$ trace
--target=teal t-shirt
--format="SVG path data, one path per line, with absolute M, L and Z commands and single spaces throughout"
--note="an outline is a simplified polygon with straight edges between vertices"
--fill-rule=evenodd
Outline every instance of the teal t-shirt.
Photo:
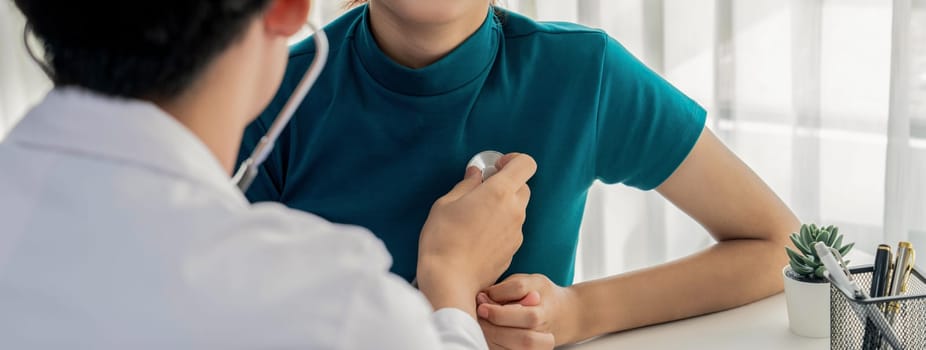
M 410 280 L 415 275 L 419 234 L 433 202 L 461 180 L 468 160 L 480 151 L 523 152 L 535 157 L 539 169 L 529 184 L 533 192 L 523 229 L 524 242 L 506 275 L 514 273 L 541 273 L 563 286 L 572 284 L 577 240 L 588 189 L 596 178 L 606 183 L 620 183 L 646 190 L 659 186 L 672 173 L 691 150 L 704 125 L 705 110 L 634 58 L 625 48 L 602 31 L 567 23 L 542 23 L 503 9 L 490 10 L 483 25 L 456 49 L 437 62 L 417 70 L 396 64 L 379 49 L 370 30 L 366 5 L 358 7 L 324 27 L 332 47 L 325 70 L 300 107 L 247 195 L 251 201 L 277 201 L 336 222 L 363 226 L 381 238 L 393 256 L 392 272 Z M 266 111 L 246 131 L 240 158 L 246 157 L 276 116 L 313 59 L 315 48 L 310 38 L 293 47 L 282 87 Z

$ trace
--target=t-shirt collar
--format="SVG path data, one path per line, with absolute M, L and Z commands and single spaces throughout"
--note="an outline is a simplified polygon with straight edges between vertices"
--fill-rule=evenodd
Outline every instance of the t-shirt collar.
M 387 56 L 379 47 L 374 38 L 369 25 L 369 8 L 366 8 L 354 31 L 354 48 L 357 52 L 362 64 L 370 76 L 384 87 L 400 94 L 416 96 L 431 96 L 444 94 L 459 88 L 476 79 L 490 67 L 496 56 L 501 33 L 498 22 L 494 14 L 494 9 L 490 8 L 483 25 L 460 45 L 440 60 L 420 69 L 413 69 L 400 65 Z

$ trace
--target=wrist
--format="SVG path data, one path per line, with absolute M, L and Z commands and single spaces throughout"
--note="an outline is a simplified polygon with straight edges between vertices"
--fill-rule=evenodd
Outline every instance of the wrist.
M 419 265 L 417 273 L 418 288 L 431 304 L 434 310 L 445 308 L 457 308 L 476 318 L 476 306 L 475 297 L 480 288 L 477 282 L 469 280 L 450 266 L 440 264 L 426 263 Z
M 567 328 L 563 330 L 564 338 L 562 342 L 557 338 L 557 345 L 576 343 L 604 333 L 598 331 L 601 321 L 597 314 L 601 308 L 595 306 L 594 300 L 596 290 L 594 284 L 586 282 L 573 285 L 567 288 L 568 301 L 565 305 L 566 311 Z
M 587 338 L 579 331 L 587 328 L 587 321 L 584 316 L 588 314 L 587 310 L 582 302 L 580 292 L 574 286 L 563 288 L 564 298 L 560 306 L 560 310 L 559 314 L 562 320 L 559 324 L 558 330 L 554 333 L 556 336 L 556 345 L 559 346 L 578 342 Z

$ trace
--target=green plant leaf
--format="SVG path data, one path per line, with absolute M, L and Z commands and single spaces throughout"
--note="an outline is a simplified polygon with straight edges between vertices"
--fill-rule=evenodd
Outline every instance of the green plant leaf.
M 826 242 L 827 246 L 833 247 L 833 243 L 834 244 L 838 234 L 838 229 L 833 226 L 830 226 L 829 232 L 829 236 Z
M 787 247 L 786 246 L 786 250 L 790 258 L 794 261 L 806 266 L 814 266 L 815 262 L 811 259 L 794 251 Z
M 843 247 L 838 250 L 841 255 L 844 256 L 848 254 L 854 246 L 855 243 L 853 242 Z
M 792 261 L 804 262 L 803 261 L 803 256 L 800 254 L 794 251 L 789 247 L 785 247 L 786 251 L 787 254 Z
M 828 241 L 830 236 L 828 231 L 821 231 L 816 241 L 818 242 L 822 242 L 828 246 L 829 246 Z
M 791 240 L 795 245 L 803 254 L 808 255 L 812 255 L 812 251 L 805 245 L 801 242 L 800 241 L 798 236 L 796 235 L 791 235 L 790 238 Z
M 801 265 L 792 260 L 790 263 L 790 266 L 794 272 L 800 275 L 804 276 L 808 276 L 814 273 L 814 269 L 806 266 Z
M 821 279 L 824 279 L 824 273 L 826 270 L 825 266 L 818 266 L 814 272 L 814 274 L 815 276 Z
M 842 244 L 843 236 L 840 235 L 836 240 L 832 246 L 834 248 L 838 250 L 840 249 Z
M 811 236 L 809 228 L 806 226 L 802 226 L 800 236 L 801 242 L 806 246 L 810 248 L 812 248 L 812 240 L 810 236 Z

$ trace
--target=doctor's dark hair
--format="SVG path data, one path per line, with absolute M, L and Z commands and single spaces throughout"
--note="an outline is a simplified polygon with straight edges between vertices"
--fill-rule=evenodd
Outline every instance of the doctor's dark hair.
M 173 98 L 185 91 L 211 61 L 242 35 L 248 22 L 265 9 L 272 0 L 171 0 L 149 1 L 115 0 L 13 0 L 26 18 L 26 47 L 57 86 L 79 86 L 109 95 L 133 98 Z M 44 60 L 38 60 L 29 46 L 28 36 L 31 31 L 41 42 Z

